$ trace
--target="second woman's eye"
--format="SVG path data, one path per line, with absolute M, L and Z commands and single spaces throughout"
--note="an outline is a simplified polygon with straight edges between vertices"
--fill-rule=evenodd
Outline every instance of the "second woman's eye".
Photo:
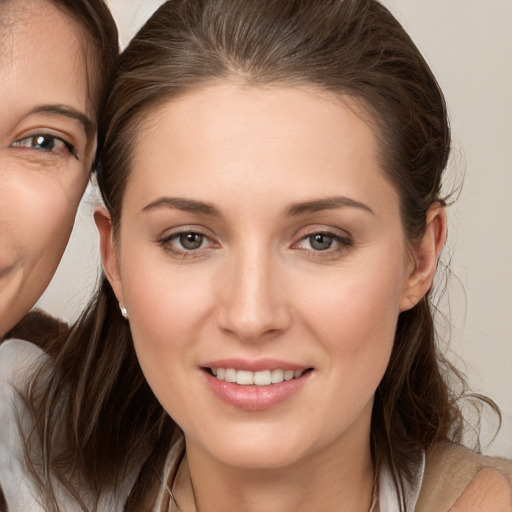
M 352 245 L 351 239 L 339 235 L 331 232 L 315 232 L 305 236 L 298 242 L 294 244 L 295 248 L 317 252 L 331 252 L 339 251 L 346 249 Z
M 78 159 L 76 150 L 72 144 L 54 135 L 48 134 L 35 134 L 19 140 L 12 143 L 11 146 L 16 147 L 22 147 L 36 150 L 49 153 L 54 153 L 58 154 L 63 152 L 71 154 Z
M 167 251 L 179 255 L 192 255 L 197 251 L 204 249 L 214 248 L 217 244 L 208 236 L 200 232 L 189 230 L 191 231 L 180 231 L 163 237 L 158 240 L 158 243 Z
M 198 233 L 194 233 L 183 233 L 177 236 L 177 240 L 184 249 L 189 250 L 195 250 L 201 248 L 205 237 Z
M 315 250 L 322 251 L 329 249 L 333 246 L 334 238 L 332 235 L 321 233 L 308 236 L 310 243 L 311 247 Z

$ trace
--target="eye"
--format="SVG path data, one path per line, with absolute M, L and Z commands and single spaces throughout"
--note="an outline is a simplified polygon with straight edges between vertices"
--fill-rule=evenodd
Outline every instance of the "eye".
M 177 235 L 176 240 L 185 250 L 196 250 L 200 248 L 203 244 L 205 236 L 198 233 L 189 232 L 191 233 L 184 233 Z
M 332 246 L 335 238 L 331 235 L 323 233 L 319 233 L 317 234 L 311 235 L 307 237 L 311 248 L 318 251 L 322 251 L 330 249 Z
M 188 230 L 173 233 L 158 240 L 158 243 L 167 251 L 181 256 L 198 255 L 205 250 L 211 249 L 217 247 L 217 244 L 209 237 L 207 235 L 197 231 Z
M 54 135 L 45 133 L 34 134 L 14 142 L 10 145 L 13 147 L 22 147 L 48 153 L 56 154 L 58 155 L 63 153 L 72 155 L 78 159 L 75 147 L 67 141 Z
M 329 253 L 345 250 L 352 245 L 352 241 L 350 238 L 342 236 L 338 234 L 330 232 L 319 231 L 306 235 L 295 244 L 293 248 L 318 252 L 331 252 Z

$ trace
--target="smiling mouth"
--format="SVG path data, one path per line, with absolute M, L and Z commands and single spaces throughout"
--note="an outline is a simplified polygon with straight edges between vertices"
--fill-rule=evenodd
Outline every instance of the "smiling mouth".
M 225 382 L 238 384 L 244 386 L 269 386 L 300 378 L 303 374 L 312 370 L 311 368 L 304 370 L 285 370 L 281 369 L 265 370 L 255 372 L 246 370 L 238 370 L 231 368 L 205 368 L 205 370 L 217 379 Z

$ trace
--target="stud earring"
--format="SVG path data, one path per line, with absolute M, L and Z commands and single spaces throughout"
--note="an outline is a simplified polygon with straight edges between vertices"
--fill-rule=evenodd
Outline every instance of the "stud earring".
M 120 304 L 120 308 L 122 316 L 126 319 L 128 318 L 128 313 L 126 308 L 121 306 Z

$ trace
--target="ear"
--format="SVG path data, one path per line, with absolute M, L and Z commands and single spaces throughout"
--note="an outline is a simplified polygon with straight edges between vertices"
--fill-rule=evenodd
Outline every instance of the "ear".
M 436 201 L 429 209 L 427 213 L 426 228 L 423 237 L 412 246 L 410 250 L 412 264 L 404 286 L 400 307 L 400 311 L 404 311 L 410 309 L 416 305 L 429 290 L 431 287 L 438 259 L 446 239 L 447 229 L 447 219 L 445 207 L 440 203 Z
M 109 212 L 104 206 L 96 208 L 94 214 L 94 218 L 100 237 L 100 248 L 103 267 L 106 276 L 118 300 L 121 307 L 125 307 L 122 285 L 119 268 L 118 256 L 115 249 L 112 224 Z

